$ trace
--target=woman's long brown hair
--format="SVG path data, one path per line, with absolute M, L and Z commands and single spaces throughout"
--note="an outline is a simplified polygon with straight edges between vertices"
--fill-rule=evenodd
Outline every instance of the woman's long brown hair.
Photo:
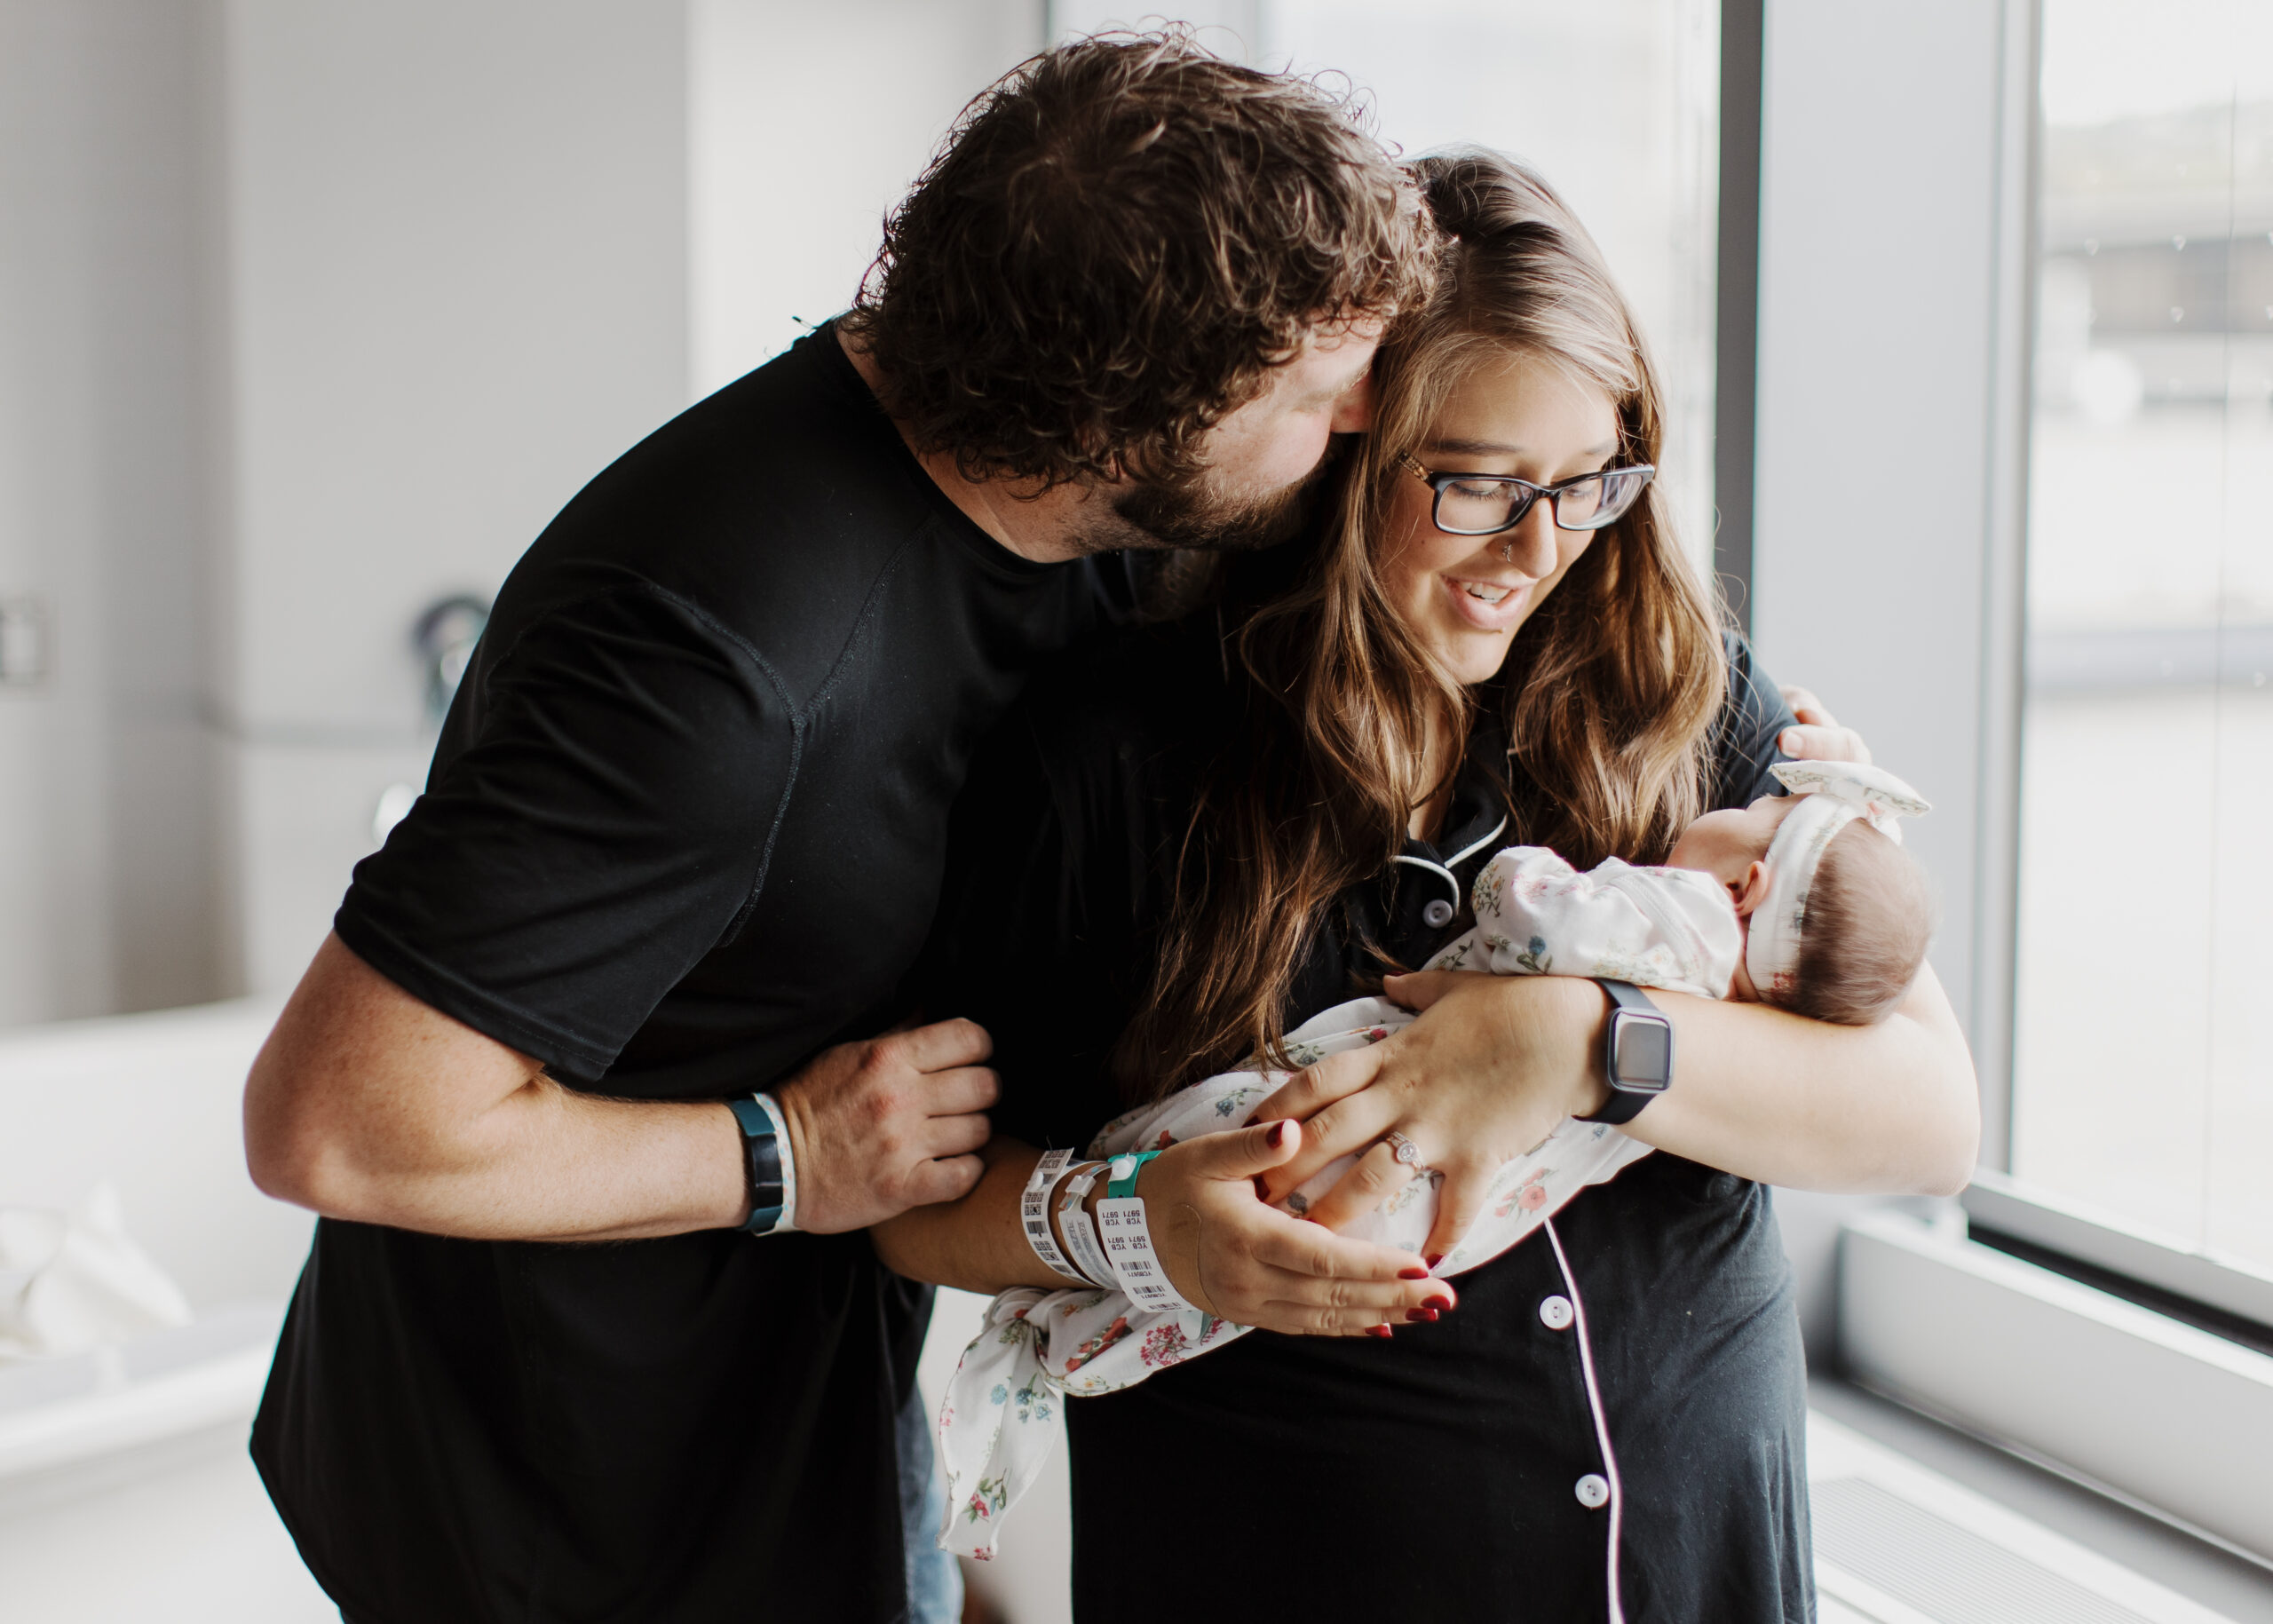
M 1502 705 L 1514 772 L 1509 841 L 1550 846 L 1583 868 L 1610 855 L 1656 861 L 1702 804 L 1707 738 L 1727 682 L 1713 600 L 1678 545 L 1655 485 L 1632 513 L 1597 536 L 1519 631 L 1501 677 L 1472 692 L 1461 688 L 1404 624 L 1376 574 L 1399 456 L 1418 447 L 1454 386 L 1477 363 L 1523 350 L 1565 368 L 1616 403 L 1624 462 L 1658 462 L 1662 433 L 1661 396 L 1640 331 L 1592 241 L 1547 183 L 1513 159 L 1474 149 L 1413 163 L 1445 237 L 1437 294 L 1392 333 L 1376 364 L 1374 428 L 1342 471 L 1333 528 L 1294 588 L 1251 613 L 1229 639 L 1234 690 L 1244 690 L 1244 733 L 1207 774 L 1180 852 L 1150 989 L 1113 1057 L 1117 1081 L 1131 1099 L 1156 1097 L 1255 1054 L 1284 1066 L 1284 1008 L 1299 967 L 1342 891 L 1378 875 L 1404 844 L 1410 813 L 1442 785 L 1426 779 L 1432 729 L 1451 744 L 1439 761 L 1461 760 L 1476 703 Z

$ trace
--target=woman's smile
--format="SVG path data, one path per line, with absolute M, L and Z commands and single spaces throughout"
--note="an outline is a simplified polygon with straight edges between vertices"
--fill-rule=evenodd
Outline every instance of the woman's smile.
M 1530 602 L 1536 582 L 1526 580 L 1516 582 L 1459 576 L 1445 576 L 1455 614 L 1479 630 L 1489 632 L 1510 632 L 1520 624 Z

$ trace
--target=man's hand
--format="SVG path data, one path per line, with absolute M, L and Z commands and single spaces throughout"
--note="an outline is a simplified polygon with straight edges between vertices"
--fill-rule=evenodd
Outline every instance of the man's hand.
M 1280 1171 L 1303 1151 L 1303 1129 L 1294 1121 L 1277 1121 L 1203 1137 L 1173 1145 L 1140 1170 L 1137 1185 L 1154 1243 L 1173 1284 L 1194 1305 L 1236 1324 L 1293 1334 L 1342 1335 L 1382 1333 L 1382 1327 L 1434 1317 L 1455 1305 L 1456 1293 L 1449 1282 L 1430 1279 L 1415 1255 L 1377 1244 L 1350 1240 L 1265 1205 L 1255 1188 L 1260 1175 Z
M 1779 690 L 1786 703 L 1791 709 L 1799 725 L 1786 728 L 1778 738 L 1778 747 L 1785 756 L 1798 759 L 1852 762 L 1867 765 L 1873 760 L 1867 745 L 1857 731 L 1841 726 L 1821 701 L 1807 688 L 1784 685 Z
M 1289 1118 L 1307 1124 L 1303 1148 L 1266 1175 L 1269 1197 L 1276 1200 L 1341 1155 L 1362 1153 L 1357 1164 L 1308 1211 L 1313 1223 L 1336 1228 L 1373 1209 L 1414 1175 L 1382 1140 L 1395 1129 L 1415 1144 L 1425 1167 L 1444 1174 L 1434 1225 L 1423 1251 L 1430 1262 L 1451 1250 L 1482 1210 L 1492 1179 L 1504 1163 L 1533 1149 L 1566 1118 L 1599 1110 L 1607 1091 L 1599 1069 L 1599 1036 L 1606 1014 L 1606 998 L 1590 981 L 1560 977 L 1501 977 L 1454 972 L 1425 972 L 1388 978 L 1389 996 L 1422 1012 L 1421 1018 L 1374 1045 L 1328 1058 L 1298 1074 L 1257 1109 L 1255 1121 Z
M 999 1094 L 996 1075 L 981 1065 L 992 1053 L 991 1037 L 969 1020 L 953 1019 L 828 1049 L 771 1091 L 780 1105 L 791 1143 L 797 1184 L 796 1225 L 803 1232 L 836 1232 L 869 1227 L 917 1206 L 957 1200 L 973 1189 L 984 1169 L 978 1152 L 990 1136 L 985 1112 Z

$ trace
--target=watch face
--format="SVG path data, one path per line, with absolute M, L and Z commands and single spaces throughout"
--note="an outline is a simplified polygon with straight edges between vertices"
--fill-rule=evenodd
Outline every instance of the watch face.
M 1658 1019 L 1637 1018 L 1620 1012 L 1615 1036 L 1614 1082 L 1628 1089 L 1663 1090 L 1669 1081 L 1671 1047 L 1670 1024 Z

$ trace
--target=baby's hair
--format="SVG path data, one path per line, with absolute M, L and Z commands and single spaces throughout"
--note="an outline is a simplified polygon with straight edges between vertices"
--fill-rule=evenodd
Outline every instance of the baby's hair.
M 1905 998 L 1922 964 L 1938 914 L 1924 870 L 1903 848 L 1859 819 L 1837 834 L 1826 847 L 1808 892 L 1793 992 L 1777 1001 L 1794 1012 L 1832 1023 L 1869 1026 L 1884 1018 Z

